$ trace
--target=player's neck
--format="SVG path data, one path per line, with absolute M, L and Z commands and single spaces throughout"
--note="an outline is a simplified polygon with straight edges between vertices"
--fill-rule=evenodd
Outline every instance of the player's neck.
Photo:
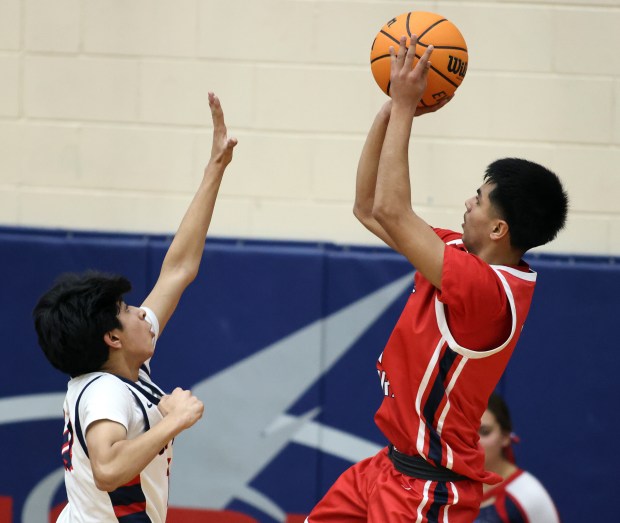
M 137 383 L 139 376 L 139 367 L 130 366 L 125 360 L 111 356 L 104 365 L 101 370 L 124 378 Z
M 514 474 L 519 469 L 512 463 L 506 460 L 502 460 L 486 466 L 488 470 L 497 474 L 502 477 L 502 482 L 495 485 L 491 485 L 483 484 L 483 494 L 487 494 L 489 492 L 502 486 L 508 478 Z M 488 495 L 492 496 L 483 504 L 491 504 L 495 497 L 492 493 Z
M 504 480 L 511 476 L 517 469 L 516 465 L 507 460 L 503 459 L 488 465 L 488 470 L 497 474 L 501 476 Z
M 495 265 L 514 266 L 519 265 L 522 256 L 522 252 L 511 248 L 499 248 L 494 244 L 490 244 L 477 253 L 476 253 L 481 259 L 490 265 Z

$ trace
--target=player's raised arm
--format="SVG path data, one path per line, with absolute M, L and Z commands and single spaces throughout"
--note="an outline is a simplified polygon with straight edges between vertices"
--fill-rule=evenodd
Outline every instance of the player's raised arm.
M 355 200 L 353 212 L 357 219 L 369 230 L 393 249 L 398 252 L 398 248 L 393 240 L 372 214 L 374 204 L 378 170 L 380 157 L 391 112 L 392 103 L 389 99 L 381 108 L 375 118 L 367 136 L 360 158 L 357 170 Z M 442 107 L 453 97 L 448 97 L 433 106 L 416 107 L 415 117 L 437 111 Z
M 413 68 L 417 38 L 414 34 L 408 51 L 405 45 L 406 37 L 401 38 L 398 53 L 392 48 L 390 49 L 392 62 L 391 85 L 392 108 L 379 163 L 373 215 L 379 224 L 394 242 L 398 251 L 405 255 L 408 259 L 435 287 L 440 288 L 444 250 L 445 246 L 428 224 L 413 211 L 411 204 L 411 187 L 410 183 L 408 149 L 413 119 L 416 113 L 416 108 L 425 90 L 430 58 L 433 48 L 429 46 Z
M 154 311 L 159 321 L 161 333 L 176 307 L 183 292 L 197 275 L 204 248 L 205 239 L 211 221 L 216 199 L 225 169 L 232 159 L 233 149 L 237 143 L 237 139 L 228 136 L 220 101 L 213 93 L 209 93 L 209 102 L 213 123 L 213 139 L 210 159 L 204 171 L 204 176 L 198 189 L 184 216 L 165 257 L 158 280 L 143 304 Z
M 376 116 L 367 136 L 358 164 L 356 180 L 355 199 L 353 212 L 357 219 L 369 230 L 394 250 L 398 250 L 394 242 L 389 235 L 372 215 L 380 156 L 390 116 L 391 100 L 383 105 Z

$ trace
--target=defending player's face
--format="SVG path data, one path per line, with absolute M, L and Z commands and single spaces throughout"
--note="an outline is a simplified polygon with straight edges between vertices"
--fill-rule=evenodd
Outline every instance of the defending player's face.
M 489 197 L 489 193 L 494 189 L 494 184 L 485 183 L 477 190 L 475 195 L 465 201 L 466 211 L 464 215 L 463 230 L 463 241 L 468 250 L 474 254 L 479 253 L 484 246 L 489 240 L 494 224 L 497 219 L 497 214 L 492 206 Z
M 481 419 L 481 425 L 479 430 L 480 442 L 485 452 L 485 466 L 487 469 L 492 468 L 493 464 L 497 463 L 503 460 L 503 451 L 506 446 L 510 445 L 510 435 L 505 433 L 497 421 L 494 414 L 490 411 L 486 410 Z
M 143 309 L 128 305 L 122 302 L 118 316 L 123 328 L 118 335 L 123 344 L 123 348 L 127 351 L 129 357 L 136 360 L 139 365 L 143 363 L 153 355 L 154 349 L 153 342 L 154 334 L 151 330 L 151 326 L 146 317 L 146 313 Z

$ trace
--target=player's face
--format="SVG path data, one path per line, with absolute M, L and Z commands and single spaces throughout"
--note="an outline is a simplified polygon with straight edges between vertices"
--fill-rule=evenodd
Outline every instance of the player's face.
M 503 452 L 504 448 L 510 445 L 510 435 L 505 433 L 497 421 L 494 414 L 490 411 L 486 410 L 481 419 L 481 425 L 479 431 L 480 439 L 480 443 L 485 452 L 485 469 L 493 468 L 493 465 L 503 461 Z
M 119 331 L 118 335 L 122 342 L 127 355 L 129 357 L 140 365 L 152 356 L 154 351 L 153 340 L 155 335 L 151 330 L 151 325 L 146 318 L 146 313 L 143 309 L 125 304 L 121 301 L 118 318 L 121 323 L 123 328 Z
M 489 240 L 492 230 L 497 219 L 497 215 L 493 207 L 489 198 L 489 193 L 495 188 L 494 184 L 485 183 L 477 190 L 475 195 L 465 201 L 466 211 L 464 215 L 463 230 L 463 242 L 469 252 L 475 253 L 479 253 Z

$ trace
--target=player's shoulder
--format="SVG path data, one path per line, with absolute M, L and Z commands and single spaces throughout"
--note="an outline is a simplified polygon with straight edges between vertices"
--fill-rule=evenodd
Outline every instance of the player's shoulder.
M 122 381 L 115 375 L 105 372 L 92 372 L 77 377 L 70 380 L 68 387 L 70 395 L 74 396 L 83 394 L 89 396 L 95 395 L 99 396 L 105 394 L 119 393 L 124 394 L 126 387 Z
M 447 229 L 437 228 L 433 227 L 434 231 L 437 235 L 444 243 L 457 246 L 462 245 L 462 233 Z
M 550 495 L 541 482 L 532 474 L 526 471 L 522 471 L 517 477 L 506 486 L 506 491 L 517 500 L 524 510 L 530 514 L 547 515 L 545 521 L 553 522 L 558 521 L 557 512 L 555 505 Z
M 519 491 L 529 493 L 538 492 L 542 491 L 547 492 L 542 484 L 534 475 L 527 471 L 523 470 L 507 487 L 514 491 Z

